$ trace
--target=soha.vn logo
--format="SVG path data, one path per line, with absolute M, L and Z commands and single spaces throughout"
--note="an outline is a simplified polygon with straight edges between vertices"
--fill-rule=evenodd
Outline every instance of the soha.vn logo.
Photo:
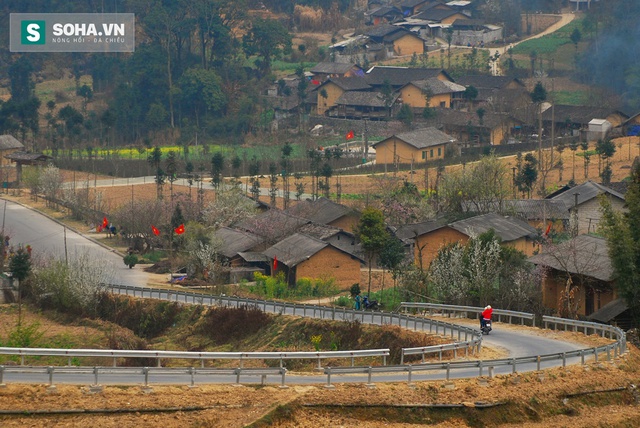
M 21 23 L 21 43 L 25 45 L 41 45 L 46 43 L 45 20 L 23 20 Z

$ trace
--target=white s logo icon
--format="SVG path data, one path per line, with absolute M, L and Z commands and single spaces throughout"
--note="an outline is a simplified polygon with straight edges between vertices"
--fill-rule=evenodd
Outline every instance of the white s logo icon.
M 26 30 L 30 35 L 25 37 L 27 40 L 31 42 L 36 42 L 40 40 L 40 33 L 37 31 L 40 29 L 40 25 L 33 23 L 26 25 Z

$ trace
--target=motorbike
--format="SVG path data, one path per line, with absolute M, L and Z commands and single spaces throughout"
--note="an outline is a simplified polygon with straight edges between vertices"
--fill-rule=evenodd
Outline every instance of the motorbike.
M 490 331 L 492 331 L 492 326 L 491 319 L 484 319 L 484 324 L 481 328 L 482 334 L 485 335 L 483 334 L 489 335 Z
M 377 300 L 369 300 L 367 296 L 365 296 L 362 302 L 362 306 L 363 310 L 378 310 L 379 308 L 379 304 Z

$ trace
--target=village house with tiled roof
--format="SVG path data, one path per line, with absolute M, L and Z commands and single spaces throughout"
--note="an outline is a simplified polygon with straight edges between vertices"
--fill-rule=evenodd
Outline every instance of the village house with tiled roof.
M 614 190 L 593 181 L 588 181 L 580 185 L 570 188 L 559 194 L 554 195 L 549 199 L 559 203 L 564 204 L 571 217 L 577 215 L 577 231 L 574 224 L 574 231 L 578 234 L 595 233 L 597 229 L 602 216 L 601 206 L 598 197 L 603 194 L 607 197 L 615 211 L 622 212 L 625 210 L 625 196 Z M 574 217 L 572 221 L 576 221 Z
M 328 62 L 320 62 L 310 69 L 310 71 L 313 75 L 313 79 L 323 82 L 330 78 L 346 78 L 358 76 L 360 77 L 364 76 L 364 70 L 358 65 L 350 63 Z
M 360 217 L 359 213 L 352 208 L 335 202 L 323 197 L 321 197 L 316 200 L 307 200 L 301 201 L 286 210 L 296 216 L 308 219 L 315 223 L 335 227 L 350 232 L 352 232 Z
M 424 109 L 427 105 L 427 99 L 430 101 L 428 107 L 455 108 L 462 99 L 466 88 L 456 83 L 445 80 L 441 80 L 435 77 L 430 79 L 414 81 L 408 83 L 399 89 L 401 101 L 404 104 L 408 105 L 414 109 Z
M 288 284 L 295 284 L 300 278 L 333 278 L 339 287 L 344 288 L 360 281 L 360 271 L 363 260 L 336 247 L 322 240 L 300 233 L 296 233 L 278 242 L 263 252 L 272 262 L 275 267 L 273 274 L 283 271 Z
M 367 119 L 380 120 L 392 117 L 396 114 L 400 107 L 397 101 L 399 97 L 399 93 L 391 93 L 388 99 L 380 92 L 373 92 L 351 91 L 342 94 L 335 102 L 335 107 L 331 109 L 326 113 L 331 117 L 350 119 Z
M 373 26 L 387 25 L 400 20 L 403 18 L 402 12 L 397 7 L 389 5 L 384 5 L 371 11 L 365 13 L 365 18 L 367 19 L 367 23 Z
M 381 88 L 387 81 L 393 89 L 398 89 L 407 84 L 413 81 L 426 80 L 432 78 L 437 78 L 441 80 L 447 80 L 453 82 L 454 80 L 445 70 L 438 68 L 416 68 L 387 66 L 374 66 L 365 73 L 365 81 L 371 86 L 375 88 Z
M 537 237 L 539 232 L 524 221 L 516 218 L 495 213 L 489 213 L 450 223 L 446 223 L 442 218 L 426 222 L 401 226 L 396 233 L 398 237 L 411 240 L 416 264 L 426 270 L 436 257 L 441 247 L 458 242 L 465 244 L 472 235 L 479 235 L 492 229 L 501 240 L 501 244 L 523 252 L 527 255 L 532 255 L 538 248 Z
M 435 108 L 435 117 L 431 119 L 426 123 L 432 124 L 453 137 L 462 143 L 466 143 L 470 146 L 475 146 L 491 144 L 492 145 L 499 145 L 505 143 L 516 125 L 520 125 L 523 123 L 507 114 L 496 113 L 489 111 L 485 111 L 481 120 L 476 111 L 468 112 L 450 109 Z
M 391 164 L 395 165 L 402 164 L 417 164 L 444 158 L 447 147 L 454 143 L 455 139 L 451 136 L 432 127 L 415 130 L 394 135 L 373 144 L 372 146 L 376 151 L 376 164 Z
M 571 286 L 577 288 L 574 297 L 578 315 L 587 316 L 593 314 L 617 298 L 614 282 L 615 277 L 609 254 L 607 242 L 605 238 L 589 235 L 579 235 L 572 239 L 561 243 L 544 252 L 529 258 L 530 263 L 547 268 L 547 274 L 543 276 L 542 289 L 543 306 L 555 309 L 559 308 L 562 293 L 566 290 L 567 281 L 571 281 Z
M 551 123 L 553 118 L 556 135 L 571 135 L 580 130 L 586 133 L 589 127 L 589 123 L 594 119 L 605 119 L 614 127 L 620 126 L 628 120 L 628 115 L 618 110 L 604 107 L 581 106 L 577 106 L 556 104 L 553 108 L 549 107 L 542 114 L 543 127 L 546 129 L 551 129 Z
M 6 156 L 19 151 L 24 151 L 25 147 L 21 142 L 11 135 L 5 134 L 0 136 L 0 166 L 7 166 L 11 164 L 10 160 L 6 158 Z
M 317 95 L 317 105 L 316 112 L 318 115 L 322 115 L 336 105 L 337 100 L 345 93 L 349 91 L 369 91 L 373 88 L 367 83 L 366 79 L 359 77 L 350 77 L 346 78 L 331 78 L 316 87 L 315 91 Z

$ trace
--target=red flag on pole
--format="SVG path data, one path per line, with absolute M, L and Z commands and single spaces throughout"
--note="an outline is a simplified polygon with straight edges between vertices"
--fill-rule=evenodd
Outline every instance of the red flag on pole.
M 548 235 L 551 229 L 551 223 L 549 223 L 546 230 L 545 235 L 546 236 Z
M 104 217 L 102 223 L 102 228 L 104 228 L 108 227 L 108 222 L 107 217 Z
M 277 256 L 274 256 L 273 267 L 274 272 L 277 268 L 278 263 Z
M 355 136 L 354 132 L 355 131 L 351 130 L 346 134 L 346 139 L 349 140 L 354 138 Z
M 185 229 L 184 224 L 181 224 L 181 225 L 174 229 L 174 232 L 179 235 L 184 233 L 185 231 Z
M 160 230 L 158 229 L 153 225 L 151 225 L 152 231 L 155 236 L 159 236 L 160 234 Z

